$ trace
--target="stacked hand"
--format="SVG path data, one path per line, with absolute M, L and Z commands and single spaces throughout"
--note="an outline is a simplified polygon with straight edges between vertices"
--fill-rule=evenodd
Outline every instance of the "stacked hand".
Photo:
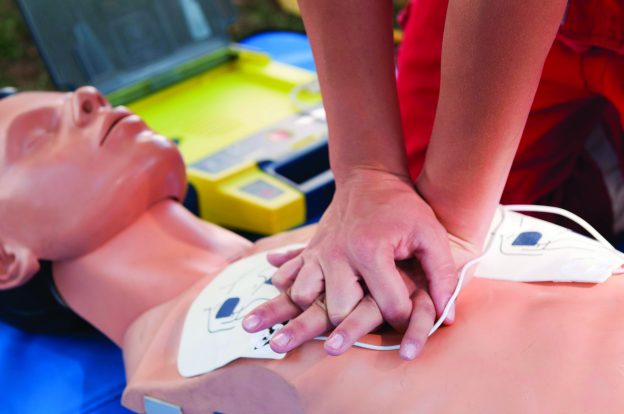
M 478 254 L 477 247 L 450 236 L 439 222 L 431 208 L 416 192 L 409 178 L 378 171 L 365 170 L 354 172 L 337 190 L 334 199 L 319 224 L 316 234 L 305 249 L 270 255 L 268 260 L 279 268 L 271 282 L 284 293 L 253 311 L 244 321 L 245 330 L 255 332 L 286 320 L 292 321 L 272 338 L 271 347 L 278 352 L 286 352 L 335 327 L 325 345 L 326 352 L 333 355 L 341 354 L 361 337 L 378 327 L 384 320 L 400 331 L 405 331 L 401 346 L 401 357 L 411 360 L 419 353 L 436 318 L 441 315 L 457 284 L 457 268 Z M 447 323 L 451 323 L 455 313 L 452 309 L 447 318 Z M 404 261 L 399 272 L 396 261 Z

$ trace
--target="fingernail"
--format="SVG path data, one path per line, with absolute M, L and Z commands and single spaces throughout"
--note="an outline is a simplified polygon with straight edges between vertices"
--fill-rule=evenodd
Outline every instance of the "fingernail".
M 278 332 L 271 340 L 274 344 L 281 348 L 283 348 L 287 346 L 291 340 L 291 339 L 290 335 L 284 333 Z
M 405 342 L 407 343 L 402 344 L 400 348 L 400 355 L 402 359 L 407 360 L 413 360 L 416 356 L 419 349 L 419 348 L 415 343 L 409 342 Z
M 344 337 L 340 334 L 333 334 L 325 341 L 325 346 L 335 351 L 339 351 L 342 346 L 344 342 Z
M 259 326 L 261 322 L 261 318 L 254 314 L 249 314 L 243 321 L 243 326 L 245 330 L 252 330 Z

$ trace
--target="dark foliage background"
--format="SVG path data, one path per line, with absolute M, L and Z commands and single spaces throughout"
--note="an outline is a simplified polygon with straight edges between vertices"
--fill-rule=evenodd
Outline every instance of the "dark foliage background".
M 7 86 L 14 86 L 21 90 L 44 89 L 52 89 L 53 87 L 19 12 L 13 0 L 0 0 L 0 87 Z M 253 33 L 269 30 L 281 30 L 304 31 L 303 23 L 299 17 L 282 9 L 277 0 L 232 0 L 238 10 L 238 20 L 231 26 L 231 34 L 234 41 L 239 40 Z M 395 9 L 399 9 L 406 0 L 395 0 Z

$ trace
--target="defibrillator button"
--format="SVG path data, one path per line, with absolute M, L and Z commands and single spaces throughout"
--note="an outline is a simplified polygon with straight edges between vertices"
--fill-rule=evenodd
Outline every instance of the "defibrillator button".
M 273 130 L 268 133 L 268 138 L 272 141 L 282 141 L 290 139 L 293 135 L 294 134 L 290 131 L 283 129 L 276 129 L 278 130 Z

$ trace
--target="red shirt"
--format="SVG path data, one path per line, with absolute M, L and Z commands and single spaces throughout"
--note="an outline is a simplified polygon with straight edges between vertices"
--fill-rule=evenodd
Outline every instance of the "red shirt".
M 624 54 L 624 0 L 570 0 L 568 4 L 557 38 L 565 44 L 577 51 L 585 50 L 592 47 L 596 47 L 614 51 L 620 54 Z
M 597 165 L 585 154 L 584 143 L 599 121 L 606 119 L 612 128 L 609 133 L 624 176 L 624 153 L 621 147 L 621 127 L 624 123 L 624 22 L 624 0 L 569 0 L 557 37 L 546 60 L 542 76 L 525 130 L 512 166 L 502 199 L 502 203 L 541 203 L 561 206 L 584 217 L 605 234 L 612 230 L 611 224 L 597 225 L 601 218 L 611 219 L 609 196 Z M 405 32 L 398 58 L 398 90 L 409 170 L 413 178 L 417 177 L 423 166 L 435 116 L 439 90 L 442 41 L 448 0 L 412 0 L 404 15 Z
M 421 170 L 433 123 L 438 97 L 440 78 L 440 60 L 444 27 L 448 0 L 411 0 L 400 19 L 405 31 L 398 59 L 398 87 L 409 166 L 412 176 L 416 177 Z M 569 0 L 557 37 L 560 42 L 578 52 L 582 52 L 591 48 L 597 48 L 624 54 L 624 0 Z M 527 145 L 526 141 L 521 144 L 521 148 Z

